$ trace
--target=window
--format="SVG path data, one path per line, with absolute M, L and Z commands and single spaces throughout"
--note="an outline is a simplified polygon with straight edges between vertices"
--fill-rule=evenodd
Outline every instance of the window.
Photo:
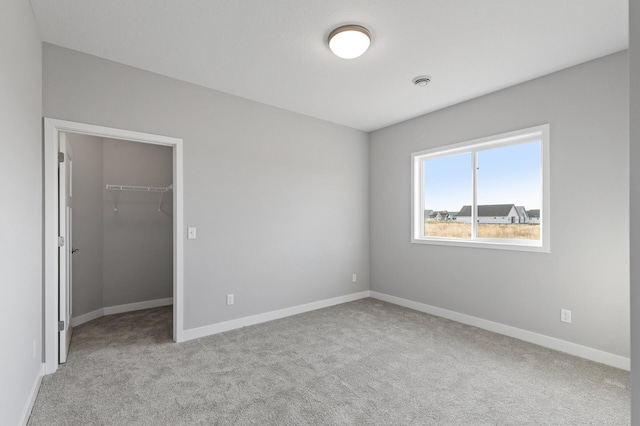
M 419 243 L 549 252 L 549 124 L 420 152 L 412 154 L 412 242 Z

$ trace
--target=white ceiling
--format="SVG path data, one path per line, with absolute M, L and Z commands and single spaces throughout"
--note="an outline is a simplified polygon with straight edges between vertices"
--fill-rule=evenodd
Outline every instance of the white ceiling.
M 210 88 L 362 130 L 370 131 L 627 48 L 628 44 L 628 0 L 253 0 L 30 0 L 44 41 Z M 367 26 L 373 39 L 370 50 L 358 59 L 348 60 L 337 58 L 328 50 L 326 36 L 337 26 L 351 23 Z M 423 74 L 433 76 L 432 84 L 423 88 L 413 87 L 412 78 Z

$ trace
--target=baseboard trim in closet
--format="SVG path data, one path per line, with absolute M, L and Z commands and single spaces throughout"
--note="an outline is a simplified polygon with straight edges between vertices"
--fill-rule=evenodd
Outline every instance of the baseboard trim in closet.
M 140 310 L 169 305 L 173 304 L 173 298 L 165 298 L 163 299 L 158 299 L 127 304 L 106 307 L 95 310 L 85 314 L 80 315 L 71 319 L 71 326 L 74 327 L 103 316 Z
M 80 315 L 76 317 L 72 317 L 70 323 L 71 327 L 75 327 L 90 321 L 104 316 L 104 310 L 105 309 L 102 308 Z

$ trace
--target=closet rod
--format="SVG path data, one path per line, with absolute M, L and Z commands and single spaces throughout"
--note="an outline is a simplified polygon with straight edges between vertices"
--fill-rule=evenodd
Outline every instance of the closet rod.
M 144 186 L 122 185 L 106 185 L 106 190 L 119 191 L 127 191 L 150 192 L 159 193 L 161 194 L 158 206 L 158 211 L 163 212 L 162 208 L 163 198 L 165 193 L 174 189 L 172 184 L 166 187 L 150 187 Z M 114 212 L 118 212 L 118 196 L 116 191 L 113 195 L 114 209 L 113 207 Z
M 121 185 L 106 185 L 106 190 L 125 191 L 130 191 L 153 192 L 158 192 L 162 193 L 167 192 L 173 189 L 173 184 L 166 187 L 151 187 L 143 186 Z

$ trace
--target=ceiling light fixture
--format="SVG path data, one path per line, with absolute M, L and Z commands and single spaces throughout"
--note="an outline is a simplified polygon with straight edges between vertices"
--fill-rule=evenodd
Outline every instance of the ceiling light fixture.
M 358 25 L 347 25 L 336 28 L 332 31 L 328 38 L 328 43 L 331 50 L 338 57 L 346 59 L 351 59 L 359 57 L 367 51 L 371 42 L 371 33 L 365 28 Z

